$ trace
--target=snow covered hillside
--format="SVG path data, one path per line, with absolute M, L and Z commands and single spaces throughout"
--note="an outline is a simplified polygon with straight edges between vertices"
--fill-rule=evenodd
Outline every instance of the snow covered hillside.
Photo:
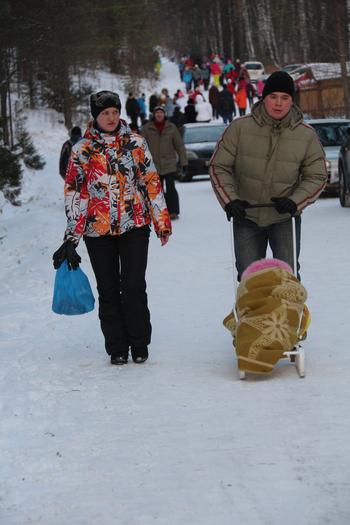
M 239 382 L 230 336 L 221 323 L 234 304 L 229 225 L 215 198 L 208 179 L 179 185 L 181 214 L 168 245 L 162 248 L 154 234 L 151 241 L 148 271 L 148 289 L 153 331 L 150 359 L 143 365 L 111 366 L 104 350 L 96 310 L 83 316 L 65 317 L 52 314 L 51 307 L 54 274 L 51 257 L 62 241 L 65 224 L 61 179 L 58 174 L 58 154 L 67 134 L 51 112 L 31 112 L 28 125 L 34 132 L 34 143 L 47 162 L 44 171 L 26 175 L 21 208 L 5 207 L 1 217 L 0 300 L 1 462 L 0 525 L 151 525 L 347 525 L 350 521 L 350 425 L 349 416 L 350 396 L 349 309 L 350 287 L 350 209 L 341 209 L 337 199 L 322 199 L 304 212 L 301 265 L 303 281 L 308 291 L 312 323 L 305 346 L 307 357 L 307 377 L 300 380 L 293 366 L 282 364 L 268 377 Z M 159 87 L 170 87 L 171 93 L 180 86 L 175 65 L 165 62 Z M 83 242 L 78 249 L 96 296 L 95 283 Z

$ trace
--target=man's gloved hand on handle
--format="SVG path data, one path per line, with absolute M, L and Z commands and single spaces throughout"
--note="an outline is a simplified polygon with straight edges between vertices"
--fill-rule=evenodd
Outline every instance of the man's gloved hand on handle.
M 231 218 L 236 219 L 244 219 L 246 215 L 246 208 L 250 204 L 246 201 L 238 199 L 237 199 L 230 201 L 225 207 L 225 209 L 228 221 L 232 220 L 231 219 Z
M 53 264 L 56 271 L 66 259 L 67 261 L 69 270 L 76 270 L 79 266 L 80 261 L 81 263 L 81 258 L 76 251 L 75 244 L 67 239 L 53 255 Z
M 281 214 L 289 213 L 293 217 L 297 211 L 297 207 L 296 203 L 292 200 L 286 197 L 274 197 L 276 198 L 271 198 L 271 201 L 275 203 L 275 207 L 277 212 Z

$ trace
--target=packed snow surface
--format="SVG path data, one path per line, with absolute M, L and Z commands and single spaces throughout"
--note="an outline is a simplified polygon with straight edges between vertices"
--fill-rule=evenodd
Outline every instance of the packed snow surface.
M 65 222 L 61 179 L 58 174 L 58 154 L 67 133 L 51 112 L 30 112 L 28 123 L 36 144 L 47 163 L 43 172 L 26 173 L 21 207 L 5 206 L 1 217 L 0 300 L 1 462 L 0 525 L 113 525 L 261 525 L 345 525 L 350 523 L 350 399 L 349 306 L 350 210 L 341 208 L 337 199 L 321 199 L 303 213 L 302 278 L 309 294 L 308 304 L 313 317 L 305 347 L 307 358 L 307 378 L 299 379 L 294 366 L 281 363 L 269 377 L 251 377 L 239 382 L 231 339 L 221 322 L 235 302 L 229 224 L 214 195 L 208 178 L 177 186 L 181 202 L 181 214 L 168 245 L 162 248 L 154 234 L 151 241 L 147 279 L 153 330 L 149 361 L 143 365 L 111 366 L 104 350 L 97 312 L 73 317 L 56 316 L 51 310 L 54 273 L 50 258 L 61 243 Z M 95 282 L 83 242 L 81 246 L 82 268 L 88 275 L 96 295 Z M 174 64 L 165 63 L 172 88 L 181 87 Z M 163 77 L 159 87 L 167 86 Z

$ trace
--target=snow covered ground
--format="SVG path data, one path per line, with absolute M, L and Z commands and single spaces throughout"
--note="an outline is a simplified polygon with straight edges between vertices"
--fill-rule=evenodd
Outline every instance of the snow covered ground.
M 233 304 L 232 266 L 229 225 L 214 196 L 208 180 L 178 185 L 181 202 L 181 215 L 168 246 L 162 248 L 154 235 L 151 240 L 148 274 L 148 288 L 153 330 L 150 360 L 143 365 L 111 366 L 105 353 L 96 311 L 80 317 L 60 317 L 51 312 L 54 271 L 51 264 L 52 254 L 60 244 L 65 224 L 61 180 L 57 172 L 59 149 L 67 134 L 50 112 L 31 113 L 29 122 L 36 144 L 48 163 L 43 171 L 26 175 L 21 208 L 5 207 L 1 218 L 0 301 L 1 460 L 0 525 L 42 524 L 47 525 L 149 525 L 281 525 L 347 525 L 350 521 L 350 409 L 349 302 L 350 210 L 341 208 L 336 199 L 321 199 L 303 214 L 302 278 L 309 293 L 308 305 L 313 319 L 305 346 L 307 354 L 307 378 L 300 379 L 291 365 L 280 366 L 267 378 L 250 378 L 243 383 L 238 380 L 230 336 L 221 323 Z M 83 242 L 79 248 L 83 267 L 94 287 L 95 283 Z

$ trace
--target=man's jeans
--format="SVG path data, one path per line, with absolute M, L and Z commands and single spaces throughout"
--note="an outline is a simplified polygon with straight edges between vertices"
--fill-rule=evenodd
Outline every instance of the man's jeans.
M 234 241 L 234 245 L 236 261 L 236 266 L 238 274 L 237 279 L 241 281 L 241 276 L 244 271 L 252 262 L 266 257 L 267 247 L 269 243 L 274 258 L 280 259 L 288 263 L 292 269 L 294 265 L 293 256 L 293 248 L 292 219 L 277 223 L 267 227 L 259 227 L 253 222 L 247 219 L 239 221 L 233 220 Z M 300 279 L 299 271 L 300 267 L 299 263 L 301 228 L 301 216 L 295 217 L 296 235 L 296 250 L 298 278 Z

